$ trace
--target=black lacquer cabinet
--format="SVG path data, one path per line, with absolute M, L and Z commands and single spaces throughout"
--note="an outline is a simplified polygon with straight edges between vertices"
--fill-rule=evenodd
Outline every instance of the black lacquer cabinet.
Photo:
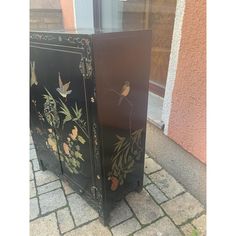
M 89 202 L 99 213 L 101 221 L 106 224 L 109 218 L 109 213 L 115 202 L 121 199 L 130 191 L 142 191 L 144 164 L 148 89 L 148 83 L 151 47 L 151 31 L 142 31 L 118 32 L 79 34 L 81 33 L 51 32 L 30 32 L 30 128 L 41 170 L 49 170 L 68 181 L 75 190 Z

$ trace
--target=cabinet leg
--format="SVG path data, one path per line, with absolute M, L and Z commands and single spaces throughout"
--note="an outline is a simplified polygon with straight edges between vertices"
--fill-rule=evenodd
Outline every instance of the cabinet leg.
M 136 188 L 136 192 L 140 193 L 143 189 L 143 186 L 139 186 Z
M 136 192 L 140 193 L 143 189 L 143 182 L 142 184 L 139 180 L 137 183 Z
M 100 210 L 99 213 L 99 221 L 105 226 L 107 226 L 109 222 L 110 218 L 109 213 L 103 210 L 102 213 Z
M 43 165 L 43 161 L 39 159 L 39 164 L 40 170 L 44 171 L 47 170 L 44 164 Z

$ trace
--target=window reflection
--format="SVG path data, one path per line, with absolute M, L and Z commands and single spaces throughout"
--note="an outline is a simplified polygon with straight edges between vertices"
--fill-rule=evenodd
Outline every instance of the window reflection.
M 176 0 L 30 0 L 30 28 L 33 30 L 68 30 L 93 28 L 106 29 L 126 30 L 145 29 L 152 29 L 152 53 L 150 77 L 150 89 L 161 96 L 164 96 L 169 60 L 174 23 L 176 3 Z

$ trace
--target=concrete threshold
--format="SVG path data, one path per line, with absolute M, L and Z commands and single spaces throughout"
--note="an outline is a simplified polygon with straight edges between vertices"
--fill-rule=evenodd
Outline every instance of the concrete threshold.
M 165 135 L 163 133 L 160 126 L 154 122 L 149 118 L 147 123 L 146 146 L 146 152 L 154 159 L 158 162 L 180 183 L 195 197 L 206 207 L 206 166 L 176 143 Z

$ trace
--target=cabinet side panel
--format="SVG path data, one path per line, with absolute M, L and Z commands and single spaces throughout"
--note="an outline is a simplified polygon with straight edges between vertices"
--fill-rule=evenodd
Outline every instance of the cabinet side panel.
M 134 190 L 138 190 L 142 189 L 145 146 L 146 125 L 147 111 L 149 69 L 150 65 L 151 31 L 139 31 L 134 32 L 103 34 L 94 36 L 93 41 L 95 71 L 96 87 L 96 95 L 98 120 L 100 128 L 101 143 L 102 149 L 102 157 L 105 179 L 105 185 L 107 200 L 109 202 L 120 199 L 127 193 Z

